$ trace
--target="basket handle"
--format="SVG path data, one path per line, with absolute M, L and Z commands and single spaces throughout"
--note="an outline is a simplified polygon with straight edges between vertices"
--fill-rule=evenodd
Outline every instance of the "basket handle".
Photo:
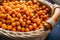
M 46 21 L 48 22 L 44 24 L 45 28 L 44 26 L 45 30 L 46 30 L 54 28 L 54 27 L 58 20 L 60 15 L 60 6 L 56 5 L 54 5 L 55 9 L 54 7 L 54 13 L 53 11 L 54 14 L 51 18 Z

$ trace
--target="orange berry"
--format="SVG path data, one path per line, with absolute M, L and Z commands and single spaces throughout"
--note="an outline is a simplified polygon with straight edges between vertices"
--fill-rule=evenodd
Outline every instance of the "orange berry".
M 16 32 L 16 28 L 12 28 L 12 31 Z
M 27 11 L 26 10 L 26 15 L 30 15 L 31 14 Z
M 7 19 L 9 20 L 13 17 L 10 16 L 8 16 Z
M 23 19 L 23 16 L 21 16 L 20 19 Z
M 39 28 L 43 28 L 44 27 L 42 23 L 41 25 L 40 23 Z
M 38 26 L 41 22 L 41 20 L 39 18 L 36 23 Z
M 17 11 L 14 9 L 12 9 L 12 12 L 15 13 Z
M 32 30 L 33 28 L 32 24 L 31 26 L 30 24 L 29 29 Z
M 28 1 L 27 4 L 30 5 L 32 4 L 32 1 Z
M 30 18 L 30 16 L 26 16 L 28 17 L 25 19 L 29 20 Z
M 42 15 L 39 17 L 43 18 L 45 16 Z
M 20 8 L 16 8 L 14 9 L 18 12 L 20 12 Z
M 12 11 L 7 12 L 10 14 L 12 14 Z
M 7 25 L 6 24 L 2 24 L 2 28 L 5 29 L 7 29 Z
M 23 28 L 25 27 L 21 28 L 21 32 L 25 32 L 25 28 Z
M 10 2 L 8 2 L 8 5 L 12 5 L 12 3 Z
M 38 16 L 38 14 L 35 14 L 35 16 Z
M 44 4 L 42 8 L 45 9 L 46 7 Z
M 15 26 L 17 24 L 14 22 L 10 24 L 13 26 Z
M 42 10 L 42 8 L 38 8 L 41 10 Z
M 12 22 L 10 20 L 6 20 L 5 22 L 6 24 L 10 24 Z
M 23 16 L 19 13 L 17 15 L 17 17 L 21 18 L 19 17 Z
M 23 18 L 26 18 L 26 15 L 23 15 Z
M 38 26 L 35 30 L 39 30 Z
M 3 14 L 5 11 L 5 9 L 3 7 L 1 11 Z
M 28 32 L 30 31 L 29 28 L 26 28 L 25 31 Z
M 45 10 L 42 12 L 47 13 L 47 11 Z
M 32 19 L 36 18 L 35 14 L 32 18 L 34 18 Z
M 13 18 L 11 18 L 11 22 L 14 22 L 16 20 Z
M 12 26 L 8 25 L 7 29 L 10 30 L 12 29 Z
M 46 13 L 43 13 L 44 16 Z
M 21 5 L 20 8 L 21 9 L 25 8 Z M 25 10 L 20 10 L 20 12 L 23 12 Z
M 20 2 L 16 1 L 15 0 L 15 4 L 18 4 Z
M 41 15 L 43 12 L 43 10 L 39 10 L 41 11 L 37 12 L 38 15 Z
M 29 20 L 27 20 L 27 24 L 31 24 L 31 21 Z
M 35 22 L 33 25 L 34 30 L 37 26 L 37 24 Z
M 19 22 L 22 23 L 23 21 L 23 19 L 19 19 Z
M 18 22 L 16 22 L 16 25 L 20 26 L 20 23 Z
M 25 26 L 27 24 L 24 22 L 22 22 L 22 26 Z
M 37 22 L 38 21 L 37 17 L 36 19 L 33 19 L 33 22 Z
M 27 29 L 29 25 L 27 24 L 25 26 Z
M 20 10 L 20 13 L 24 13 L 25 11 L 24 10 Z
M 17 30 L 20 31 L 21 30 L 21 26 L 17 26 Z
M 14 18 L 16 22 L 17 21 L 20 19 L 16 17 Z
M 14 14 L 12 14 L 13 19 L 16 15 Z
M 46 18 L 50 15 L 44 15 L 44 18 Z
M 33 16 L 35 15 L 32 13 L 30 13 L 31 18 Z
M 40 21 L 35 22 L 37 23 L 38 26 L 41 22 L 42 21 Z
M 24 19 L 24 22 L 26 22 L 26 19 Z
M 37 4 L 37 1 L 35 0 L 32 2 L 35 4 Z
M 0 14 L 0 18 L 3 17 L 4 19 L 4 14 Z
M 46 11 L 49 11 L 49 8 L 46 8 Z
M 5 23 L 5 20 L 2 20 L 2 23 Z
M 25 2 L 21 1 L 18 3 L 22 4 Z

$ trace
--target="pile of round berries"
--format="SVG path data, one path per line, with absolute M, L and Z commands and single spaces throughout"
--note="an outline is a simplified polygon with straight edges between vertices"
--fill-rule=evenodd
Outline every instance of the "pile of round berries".
M 43 24 L 44 26 L 44 22 L 46 22 L 46 21 L 49 17 L 49 8 L 44 5 L 41 6 L 40 4 L 39 6 L 37 2 L 27 1 L 29 2 L 21 1 L 20 2 L 16 1 L 14 2 L 7 2 L 6 4 L 6 2 L 1 5 L 3 6 L 0 6 L 0 28 L 2 28 L 6 30 L 14 31 L 19 32 L 26 32 L 38 30 L 44 27 Z

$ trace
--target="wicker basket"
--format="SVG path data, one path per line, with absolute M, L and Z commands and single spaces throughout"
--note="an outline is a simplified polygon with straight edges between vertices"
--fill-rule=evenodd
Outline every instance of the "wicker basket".
M 50 28 L 48 29 L 48 27 L 53 27 L 56 24 L 57 21 L 56 21 L 59 18 L 60 13 L 59 13 L 60 9 L 59 8 L 56 8 L 55 12 L 56 11 L 53 16 L 53 9 L 54 9 L 54 7 L 53 4 L 50 3 L 46 1 L 39 1 L 41 5 L 42 4 L 42 5 L 45 5 L 48 7 L 52 10 L 50 11 L 50 16 L 51 16 L 51 18 L 47 20 L 47 23 L 45 24 L 45 28 L 40 29 L 35 31 L 31 31 L 31 32 L 12 32 L 12 31 L 4 30 L 4 29 L 0 28 L 0 35 L 3 35 L 8 37 L 14 39 L 14 40 L 44 40 L 47 36 L 50 31 Z M 46 27 L 48 30 L 45 30 Z M 26 1 L 29 1 L 29 0 L 26 0 Z M 22 0 L 20 0 L 21 2 Z M 1 2 L 2 3 L 2 1 Z M 57 11 L 58 10 L 58 12 Z M 8 2 L 8 1 L 7 2 Z M 57 6 L 58 7 L 58 6 Z

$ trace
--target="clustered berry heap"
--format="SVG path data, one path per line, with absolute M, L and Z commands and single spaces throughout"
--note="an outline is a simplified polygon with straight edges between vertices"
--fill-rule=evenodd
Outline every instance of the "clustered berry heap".
M 16 1 L 14 2 L 5 2 L 1 5 L 3 6 L 0 6 L 0 28 L 2 28 L 6 30 L 18 32 L 28 32 L 38 30 L 44 27 L 45 26 L 43 26 L 45 22 L 46 22 L 49 17 L 49 8 L 44 5 L 41 6 L 40 4 L 39 6 L 37 2 L 27 1 L 29 2 L 21 1 L 20 2 Z

